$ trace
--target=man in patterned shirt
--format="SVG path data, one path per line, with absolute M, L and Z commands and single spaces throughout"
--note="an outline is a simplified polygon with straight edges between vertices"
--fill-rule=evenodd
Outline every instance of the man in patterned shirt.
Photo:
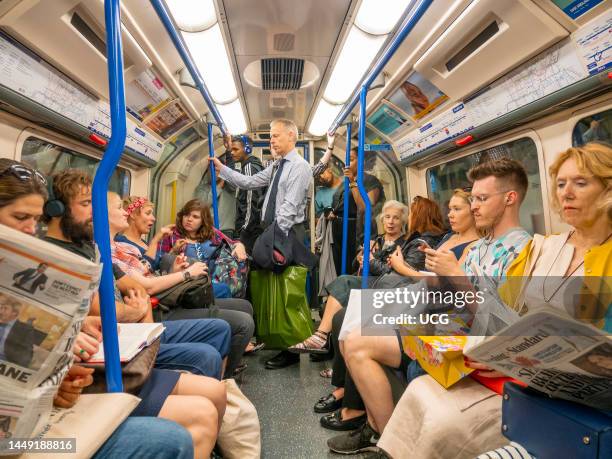
M 443 457 L 457 454 L 476 456 L 481 452 L 503 445 L 507 442 L 502 435 L 498 420 L 501 407 L 501 396 L 497 395 L 493 387 L 503 384 L 503 375 L 475 362 L 469 361 L 469 365 L 478 370 L 448 390 L 443 388 L 428 375 L 413 379 L 395 408 L 391 417 L 381 421 L 375 417 L 375 423 L 382 435 L 378 443 L 380 458 L 385 453 L 392 457 L 408 457 L 409 452 L 419 451 L 414 457 Z M 427 249 L 426 268 L 441 276 L 467 276 L 472 284 L 477 283 L 478 274 L 489 276 L 497 286 L 505 278 L 508 268 L 532 237 L 520 225 L 519 210 L 527 192 L 528 180 L 524 167 L 517 161 L 503 158 L 475 166 L 468 173 L 468 177 L 473 184 L 471 194 L 471 207 L 477 228 L 486 231 L 487 236 L 477 241 L 472 247 L 464 263 L 460 265 L 446 253 Z M 431 426 L 426 429 L 405 429 L 406 425 L 416 424 Z M 367 406 L 367 401 L 357 378 L 354 378 Z M 439 441 L 441 434 L 445 435 L 444 446 Z
M 519 162 L 503 158 L 481 164 L 468 171 L 468 177 L 472 183 L 471 207 L 477 228 L 485 232 L 487 236 L 477 241 L 471 249 L 464 263 L 460 265 L 451 250 L 439 251 L 426 248 L 426 268 L 440 276 L 453 276 L 453 281 L 458 283 L 457 288 L 473 289 L 467 282 L 475 284 L 478 273 L 485 274 L 497 284 L 504 278 L 507 269 L 531 237 L 520 225 L 519 214 L 520 206 L 526 195 L 528 184 L 526 172 Z M 403 351 L 401 341 L 392 336 L 362 336 L 358 333 L 347 336 L 344 346 L 345 358 L 352 377 L 366 405 L 367 419 L 359 434 L 343 435 L 329 439 L 328 445 L 332 451 L 340 453 L 353 453 L 370 450 L 374 447 L 379 435 L 384 432 L 380 445 L 394 457 L 413 457 L 422 440 L 419 436 L 420 429 L 406 431 L 405 425 L 420 425 L 412 414 L 411 407 L 402 405 L 402 399 L 394 411 L 391 385 L 382 366 L 407 370 L 409 380 L 425 373 L 414 361 L 410 363 Z M 446 396 L 449 407 L 453 405 L 453 388 L 447 391 L 440 388 Z M 439 385 L 430 376 L 426 376 L 436 390 Z M 418 457 L 434 456 L 433 449 Z M 407 424 L 401 412 L 412 417 Z M 498 433 L 500 426 L 492 426 L 492 433 Z M 415 440 L 405 449 L 404 442 Z M 411 392 L 411 385 L 406 393 Z

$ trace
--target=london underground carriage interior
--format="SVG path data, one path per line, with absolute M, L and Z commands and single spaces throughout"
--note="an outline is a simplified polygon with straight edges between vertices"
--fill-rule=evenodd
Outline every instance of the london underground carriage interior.
M 612 107 L 610 89 L 612 11 L 608 1 L 536 0 L 497 1 L 487 0 L 134 0 L 8 1 L 0 2 L 0 348 L 0 452 L 4 455 L 42 452 L 70 457 L 147 457 L 306 458 L 347 456 L 389 458 L 609 457 L 612 403 L 611 284 Z

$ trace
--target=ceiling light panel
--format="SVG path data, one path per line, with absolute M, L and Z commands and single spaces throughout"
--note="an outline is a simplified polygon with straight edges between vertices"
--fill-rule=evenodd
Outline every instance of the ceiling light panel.
M 193 32 L 197 32 L 205 30 L 209 28 L 217 22 L 217 17 L 213 0 L 164 0 L 167 5 L 178 28 L 184 31 Z
M 357 85 L 362 79 L 365 73 L 370 67 L 373 61 L 386 39 L 386 35 L 376 36 L 365 33 L 355 26 L 352 26 L 335 65 L 324 94 L 324 98 L 329 102 L 337 104 L 342 104 L 346 102 L 353 93 Z
M 337 105 L 331 104 L 322 99 L 321 99 L 318 104 L 317 108 L 308 128 L 308 131 L 315 136 L 320 136 L 324 135 L 341 110 L 342 105 Z
M 238 97 L 232 70 L 219 25 L 218 23 L 212 27 L 205 31 L 196 33 L 184 32 L 182 34 L 195 64 L 199 71 L 214 101 L 219 104 L 229 103 Z
M 385 35 L 391 32 L 405 12 L 408 5 L 412 3 L 412 0 L 362 0 L 354 24 L 365 32 L 376 35 Z
M 217 104 L 218 110 L 229 132 L 233 134 L 242 134 L 247 131 L 247 127 L 243 111 L 241 105 L 240 100 L 238 99 L 228 104 Z

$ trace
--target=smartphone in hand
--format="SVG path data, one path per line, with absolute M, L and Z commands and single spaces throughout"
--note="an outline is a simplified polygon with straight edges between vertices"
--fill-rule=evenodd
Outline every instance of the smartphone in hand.
M 416 238 L 418 239 L 414 239 L 419 243 L 419 247 L 423 246 L 427 249 L 432 249 L 432 248 L 426 240 L 420 238 Z

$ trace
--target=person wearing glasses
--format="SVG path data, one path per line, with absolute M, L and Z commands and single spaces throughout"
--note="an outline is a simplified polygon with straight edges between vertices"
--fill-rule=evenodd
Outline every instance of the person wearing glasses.
M 153 417 L 129 417 L 120 425 L 100 447 L 93 458 L 142 456 L 149 457 L 190 459 L 194 457 L 194 446 L 189 432 L 177 423 L 170 420 Z M 47 181 L 42 174 L 16 161 L 0 157 L 0 224 L 30 235 L 35 235 L 38 223 L 43 213 L 43 206 L 47 197 Z M 70 366 L 55 394 L 53 401 L 54 406 L 58 408 L 71 408 L 77 403 L 83 389 L 93 383 L 93 369 L 74 364 Z M 88 317 L 84 320 L 82 331 L 90 331 L 100 328 L 100 317 Z M 90 337 L 81 331 L 76 338 L 77 344 Z M 75 343 L 74 352 L 76 362 L 79 358 L 79 352 Z M 146 437 L 141 434 L 147 432 Z M 1 298 L 0 303 L 4 304 Z
M 506 271 L 531 237 L 520 225 L 519 210 L 527 192 L 528 180 L 523 166 L 517 160 L 501 159 L 474 166 L 468 173 L 468 179 L 473 183 L 470 202 L 476 228 L 488 235 L 475 242 L 466 255 L 464 261 L 460 264 L 455 253 L 448 249 L 437 250 L 425 248 L 425 267 L 439 276 L 452 276 L 467 277 L 473 284 L 477 278 L 472 265 L 477 264 L 483 272 L 498 282 L 502 280 Z M 362 336 L 360 329 L 351 332 L 344 341 L 344 356 L 351 375 L 363 399 L 367 414 L 367 422 L 356 432 L 331 438 L 327 442 L 331 450 L 339 453 L 367 451 L 375 446 L 394 412 L 393 394 L 384 367 L 397 368 L 405 354 L 399 332 L 392 348 L 387 336 Z M 422 376 L 412 361 L 407 366 L 408 389 L 403 394 L 412 393 L 411 386 L 424 378 L 438 389 L 439 384 L 429 376 Z M 417 437 L 428 429 L 405 429 L 405 425 L 422 425 L 421 419 L 412 418 L 410 422 L 402 424 L 402 428 L 396 427 L 392 436 Z M 402 449 L 402 455 L 384 448 L 393 457 L 414 457 L 420 447 L 418 442 L 412 444 L 410 453 Z M 427 453 L 419 453 L 419 457 L 438 457 L 431 448 Z M 488 427 L 502 438 L 497 425 Z M 431 404 L 426 391 L 423 397 Z M 455 455 L 449 452 L 442 457 Z M 454 447 L 461 443 L 451 442 Z M 488 411 L 481 415 L 486 418 Z

